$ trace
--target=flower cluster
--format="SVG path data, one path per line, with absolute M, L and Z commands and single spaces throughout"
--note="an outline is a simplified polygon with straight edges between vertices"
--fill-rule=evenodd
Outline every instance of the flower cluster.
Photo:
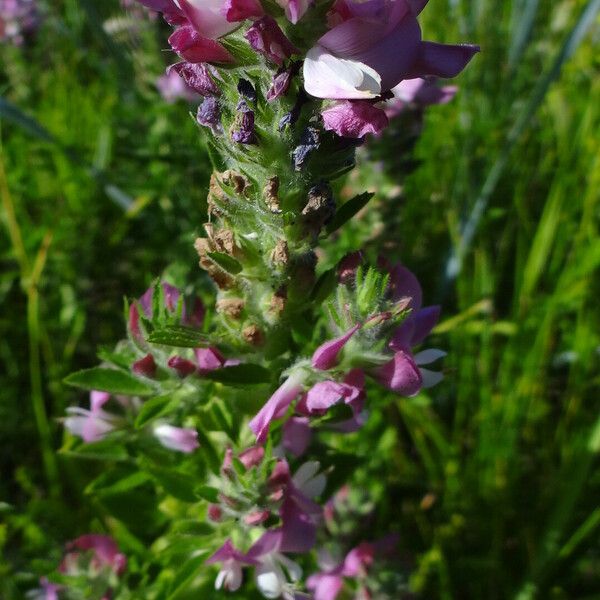
M 442 379 L 442 374 L 422 367 L 443 357 L 445 352 L 431 348 L 414 354 L 412 349 L 422 343 L 439 319 L 439 306 L 422 307 L 422 292 L 418 280 L 405 266 L 396 265 L 389 268 L 385 296 L 389 306 L 388 310 L 368 315 L 360 322 L 353 323 L 342 335 L 324 343 L 315 350 L 310 361 L 300 361 L 289 370 L 287 378 L 249 424 L 259 443 L 266 440 L 272 422 L 285 416 L 296 399 L 295 412 L 283 427 L 283 445 L 296 456 L 303 454 L 310 440 L 310 417 L 320 417 L 337 404 L 343 404 L 351 408 L 351 417 L 335 424 L 336 429 L 343 432 L 354 432 L 363 425 L 366 417 L 364 409 L 366 375 L 370 377 L 389 390 L 407 397 L 414 396 L 424 387 L 432 387 Z M 354 282 L 349 265 L 355 258 L 350 256 L 341 263 L 340 276 L 350 287 Z M 354 320 L 353 311 L 348 311 L 347 319 Z M 379 352 L 374 349 L 383 342 L 384 346 Z
M 123 480 L 101 475 L 89 489 L 108 487 L 110 491 L 141 487 L 160 515 L 155 548 L 192 561 L 190 568 L 201 577 L 218 564 L 214 586 L 220 590 L 256 589 L 266 598 L 333 600 L 339 596 L 398 598 L 397 587 L 390 592 L 378 584 L 379 571 L 395 541 L 367 542 L 373 535 L 337 536 L 335 553 L 325 554 L 332 502 L 321 504 L 337 488 L 334 434 L 358 433 L 377 404 L 393 394 L 408 398 L 440 382 L 443 373 L 426 368 L 445 355 L 441 350 L 419 348 L 438 321 L 439 306 L 424 306 L 421 284 L 407 267 L 380 259 L 377 268 L 369 267 L 360 251 L 350 254 L 329 271 L 321 265 L 318 244 L 341 227 L 369 201 L 370 193 L 343 201 L 332 182 L 353 168 L 356 148 L 367 134 L 380 134 L 393 116 L 418 120 L 425 106 L 449 102 L 457 88 L 439 85 L 438 79 L 458 75 L 478 50 L 477 46 L 439 44 L 422 40 L 417 18 L 427 0 L 338 0 L 328 3 L 306 0 L 136 0 L 145 7 L 161 13 L 173 30 L 168 43 L 181 60 L 169 67 L 160 88 L 169 101 L 179 96 L 202 98 L 195 116 L 201 130 L 211 137 L 214 169 L 208 189 L 206 224 L 194 244 L 201 267 L 214 286 L 204 286 L 201 300 L 161 281 L 127 307 L 127 339 L 102 356 L 103 366 L 74 374 L 66 381 L 90 391 L 90 408 L 71 407 L 64 422 L 69 431 L 100 450 L 115 443 Z M 152 597 L 170 597 L 177 576 L 167 569 L 151 581 L 156 564 L 144 571 Z M 316 563 L 302 555 L 316 551 L 320 570 L 302 583 L 302 572 Z M 83 444 L 69 437 L 68 450 L 77 453 Z M 115 565 L 93 554 L 94 565 Z M 114 579 L 121 569 L 105 568 Z M 181 579 L 195 581 L 187 570 Z
M 0 0 L 0 42 L 8 42 L 14 45 L 18 46 L 22 44 L 26 36 L 32 33 L 38 28 L 40 21 L 40 14 L 37 0 Z

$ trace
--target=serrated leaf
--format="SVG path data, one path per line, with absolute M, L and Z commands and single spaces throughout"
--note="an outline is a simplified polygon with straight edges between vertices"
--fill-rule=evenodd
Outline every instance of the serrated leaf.
M 96 390 L 108 392 L 112 394 L 119 394 L 135 396 L 145 396 L 153 394 L 155 390 L 147 384 L 140 381 L 132 375 L 120 370 L 101 367 L 96 367 L 76 372 L 66 377 L 64 381 L 66 384 L 88 390 Z
M 218 493 L 219 493 L 217 489 L 206 485 L 202 485 L 195 488 L 195 493 L 197 497 L 205 500 L 211 503 L 218 503 Z
M 208 252 L 207 256 L 220 267 L 228 273 L 235 275 L 239 273 L 243 270 L 243 266 L 235 259 L 227 254 L 219 252 Z
M 180 325 L 172 325 L 159 328 L 152 332 L 148 337 L 150 343 L 165 345 L 174 347 L 193 348 L 208 346 L 211 342 L 211 338 L 205 334 L 193 328 Z
M 242 363 L 244 364 L 235 365 L 219 369 L 203 374 L 203 377 L 228 385 L 242 385 L 261 384 L 268 383 L 271 379 L 271 375 L 269 371 L 260 365 L 249 363 Z
M 342 205 L 337 211 L 327 228 L 327 233 L 330 234 L 338 229 L 355 216 L 369 201 L 374 195 L 372 192 L 365 192 L 354 197 Z
M 173 403 L 173 399 L 171 395 L 164 395 L 155 397 L 148 400 L 143 404 L 136 418 L 135 423 L 135 428 L 142 428 L 150 422 L 168 413 Z

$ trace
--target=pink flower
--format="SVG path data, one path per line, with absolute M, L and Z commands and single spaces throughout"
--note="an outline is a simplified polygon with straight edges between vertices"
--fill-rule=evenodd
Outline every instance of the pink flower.
M 378 108 L 371 103 L 364 101 L 344 101 L 333 105 L 329 108 L 325 109 L 321 114 L 324 124 L 325 129 L 335 132 L 338 136 L 357 139 L 363 137 L 369 133 L 378 134 L 388 125 L 388 118 L 384 110 Z
M 345 99 L 374 98 L 391 89 L 404 79 L 426 76 L 453 77 L 460 73 L 479 48 L 475 46 L 465 45 L 452 46 L 422 41 L 420 28 L 415 17 L 427 2 L 410 2 L 406 0 L 373 0 L 366 2 L 343 0 L 342 7 L 338 12 L 338 20 L 342 21 L 321 37 L 316 45 L 308 52 L 304 65 L 305 90 L 318 98 Z
M 125 570 L 127 562 L 125 555 L 119 552 L 119 549 L 115 541 L 109 536 L 93 534 L 88 534 L 79 537 L 67 544 L 67 548 L 68 552 L 65 556 L 59 567 L 59 572 L 67 574 L 76 574 L 78 571 L 79 557 L 85 552 L 91 552 L 91 559 L 90 566 L 93 570 L 98 571 L 108 568 L 118 575 L 122 574 Z
M 119 418 L 103 410 L 103 406 L 108 402 L 110 396 L 107 392 L 93 391 L 90 394 L 90 406 L 91 410 L 84 409 L 79 407 L 71 407 L 67 408 L 68 417 L 64 420 L 64 425 L 72 434 L 82 438 L 84 442 L 89 443 L 95 442 L 101 440 L 109 433 L 116 429 L 120 421 Z
M 217 590 L 222 588 L 228 591 L 237 591 L 241 585 L 243 577 L 242 570 L 242 565 L 256 565 L 257 561 L 248 554 L 243 553 L 234 548 L 232 542 L 228 539 L 213 555 L 206 560 L 206 564 L 210 564 L 221 563 L 221 569 L 218 574 L 215 583 L 215 587 Z
M 226 3 L 222 0 L 177 0 L 177 3 L 197 33 L 204 38 L 215 40 L 233 30 L 238 25 L 227 20 L 227 12 Z
M 199 447 L 198 438 L 198 434 L 196 430 L 189 428 L 182 428 L 176 427 L 166 424 L 161 424 L 154 427 L 153 431 L 154 435 L 163 446 L 167 448 L 185 453 L 192 453 Z
M 299 51 L 288 39 L 280 28 L 276 21 L 271 16 L 265 16 L 253 24 L 245 34 L 246 38 L 253 49 L 278 65 L 282 65 L 284 60 L 288 58 L 293 54 L 299 53 Z

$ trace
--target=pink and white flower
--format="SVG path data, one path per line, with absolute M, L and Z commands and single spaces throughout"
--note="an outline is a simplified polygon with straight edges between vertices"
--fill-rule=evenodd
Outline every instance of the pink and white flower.
M 312 96 L 328 99 L 362 99 L 375 98 L 399 84 L 402 80 L 426 76 L 453 77 L 460 73 L 479 48 L 472 45 L 446 45 L 423 41 L 416 16 L 424 7 L 427 1 L 391 0 L 371 0 L 365 3 L 354 0 L 342 0 L 337 4 L 336 25 L 319 39 L 317 44 L 308 52 L 304 64 L 305 89 Z

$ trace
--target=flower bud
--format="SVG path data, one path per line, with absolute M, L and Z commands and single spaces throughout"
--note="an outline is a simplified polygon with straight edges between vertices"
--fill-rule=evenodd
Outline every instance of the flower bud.
M 152 354 L 147 354 L 145 357 L 133 363 L 132 370 L 135 374 L 150 378 L 153 378 L 156 374 L 157 366 L 153 357 Z

